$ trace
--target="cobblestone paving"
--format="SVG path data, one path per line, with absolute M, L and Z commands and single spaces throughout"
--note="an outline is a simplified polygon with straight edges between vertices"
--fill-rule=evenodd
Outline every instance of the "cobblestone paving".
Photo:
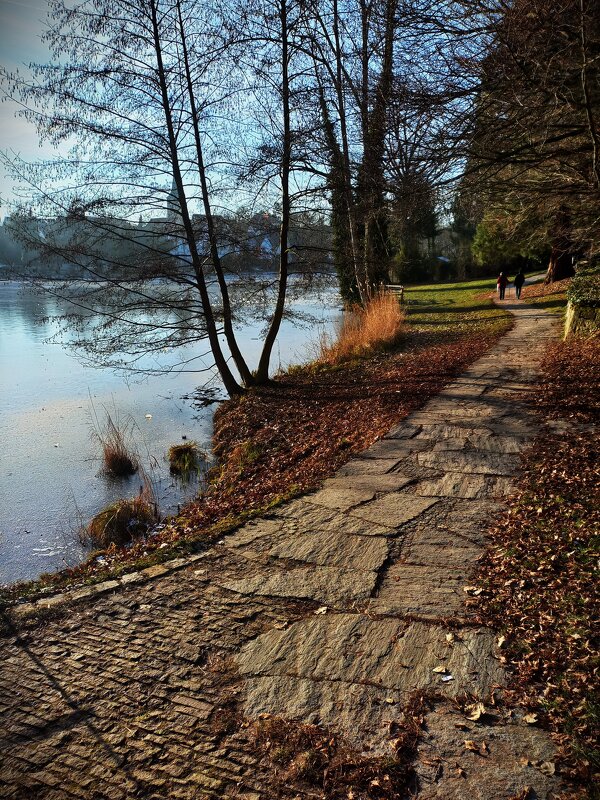
M 432 690 L 440 699 L 428 717 L 416 764 L 419 798 L 508 798 L 529 786 L 543 799 L 557 786 L 556 778 L 535 766 L 552 763 L 553 745 L 544 733 L 500 712 L 486 723 L 466 722 L 450 701 L 463 693 L 482 699 L 506 680 L 493 632 L 476 627 L 464 606 L 465 592 L 484 546 L 487 524 L 511 489 L 522 449 L 536 432 L 536 422 L 519 399 L 535 376 L 546 341 L 559 335 L 555 319 L 542 312 L 515 305 L 516 325 L 497 346 L 431 401 L 326 482 L 323 488 L 239 529 L 189 565 L 146 582 L 117 586 L 100 597 L 54 608 L 51 617 L 28 626 L 16 621 L 1 646 L 0 709 L 2 715 L 0 797 L 97 800 L 128 798 L 271 798 L 269 765 L 257 761 L 249 728 L 239 721 L 267 713 L 335 727 L 360 751 L 389 752 L 390 720 L 401 719 L 403 703 L 414 690 Z M 464 739 L 487 740 L 486 757 L 465 750 Z

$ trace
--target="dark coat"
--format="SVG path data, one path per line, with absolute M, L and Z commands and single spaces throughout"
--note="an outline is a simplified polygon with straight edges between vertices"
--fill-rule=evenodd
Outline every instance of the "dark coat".
M 515 287 L 522 287 L 525 281 L 525 277 L 524 273 L 520 272 L 515 276 L 514 283 Z

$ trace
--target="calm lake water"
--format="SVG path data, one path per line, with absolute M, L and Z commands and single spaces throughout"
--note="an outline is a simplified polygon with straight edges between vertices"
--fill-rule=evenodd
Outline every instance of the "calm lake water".
M 49 318 L 68 312 L 68 304 L 15 282 L 0 281 L 0 584 L 35 578 L 40 574 L 76 564 L 85 557 L 87 549 L 79 540 L 78 528 L 106 504 L 139 491 L 139 477 L 115 481 L 100 474 L 99 445 L 93 440 L 94 414 L 102 424 L 106 412 L 132 425 L 135 447 L 154 484 L 163 514 L 175 512 L 178 505 L 195 493 L 196 485 L 183 486 L 171 478 L 164 456 L 169 446 L 185 437 L 209 451 L 215 405 L 199 409 L 183 398 L 206 381 L 206 374 L 173 373 L 141 378 L 84 365 L 68 346 L 68 339 L 53 340 L 60 326 Z M 322 331 L 330 331 L 339 313 L 338 293 L 332 285 L 323 290 L 312 290 L 292 305 L 295 310 L 314 317 L 314 322 L 301 326 L 285 320 L 273 353 L 272 368 L 305 361 Z M 241 332 L 241 345 L 245 356 L 255 365 L 260 348 L 260 325 L 249 324 Z M 187 358 L 206 351 L 203 342 L 196 349 L 188 347 L 176 355 Z

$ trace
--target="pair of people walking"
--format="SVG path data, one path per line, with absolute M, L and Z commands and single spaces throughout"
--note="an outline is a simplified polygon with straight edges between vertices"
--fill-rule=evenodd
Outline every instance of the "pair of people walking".
M 506 288 L 509 282 L 509 278 L 502 271 L 497 280 L 497 288 L 500 300 L 504 300 L 505 296 Z M 522 288 L 525 281 L 525 276 L 521 268 L 516 275 L 513 282 L 515 289 L 516 298 L 520 299 Z

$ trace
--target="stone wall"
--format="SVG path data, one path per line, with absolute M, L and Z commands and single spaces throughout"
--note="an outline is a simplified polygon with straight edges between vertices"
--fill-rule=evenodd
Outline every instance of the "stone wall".
M 600 307 L 589 306 L 582 304 L 577 304 L 569 300 L 567 307 L 565 322 L 565 338 L 571 335 L 579 335 L 588 336 L 596 334 L 600 331 Z

